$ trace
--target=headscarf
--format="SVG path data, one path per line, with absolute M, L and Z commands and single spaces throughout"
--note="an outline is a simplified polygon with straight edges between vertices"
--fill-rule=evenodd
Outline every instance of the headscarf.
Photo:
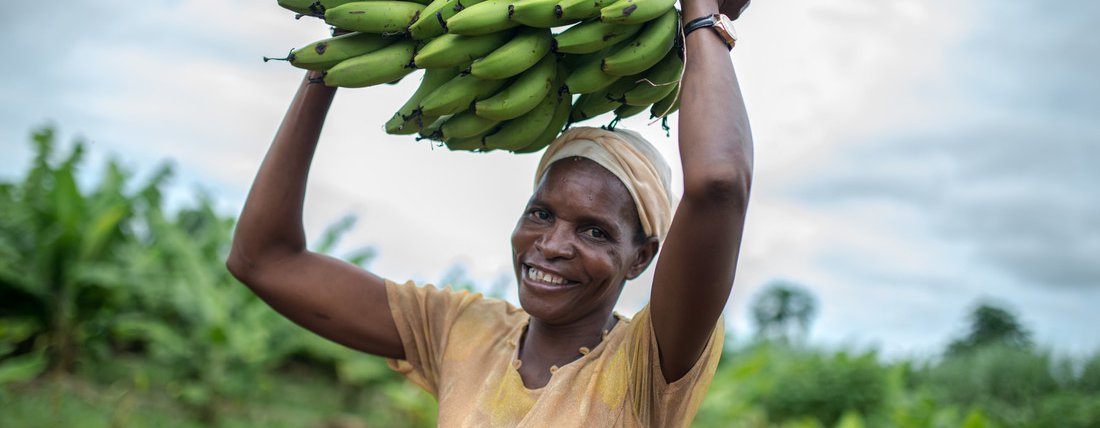
M 633 131 L 621 129 L 613 131 L 589 127 L 578 127 L 567 130 L 548 146 L 536 170 L 534 184 L 536 188 L 551 164 L 558 160 L 576 156 L 592 160 L 607 169 L 624 184 L 634 201 L 641 224 L 647 236 L 655 236 L 662 242 L 670 225 L 672 214 L 670 183 L 671 171 L 667 163 L 657 150 L 639 134 Z

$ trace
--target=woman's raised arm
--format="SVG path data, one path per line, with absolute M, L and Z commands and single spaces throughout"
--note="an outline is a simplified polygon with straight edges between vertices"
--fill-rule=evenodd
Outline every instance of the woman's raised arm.
M 752 142 L 746 110 L 725 41 L 710 28 L 701 28 L 687 35 L 685 70 L 681 85 L 681 107 L 679 115 L 679 146 L 684 174 L 684 193 L 673 219 L 656 268 L 651 300 L 651 315 L 660 352 L 662 371 L 667 381 L 677 380 L 688 372 L 703 351 L 730 294 L 742 236 L 751 182 L 753 159 Z M 719 12 L 721 0 L 682 0 L 683 22 Z M 726 15 L 735 16 L 748 0 L 726 0 L 720 7 Z
M 302 221 L 303 202 L 309 169 L 326 115 L 336 90 L 323 85 L 308 83 L 315 73 L 310 73 L 302 82 L 265 157 L 248 196 L 237 226 L 227 265 L 229 271 L 277 311 L 307 329 L 349 347 L 385 357 L 404 358 L 404 351 L 389 309 L 384 281 L 378 276 L 340 260 L 308 251 Z

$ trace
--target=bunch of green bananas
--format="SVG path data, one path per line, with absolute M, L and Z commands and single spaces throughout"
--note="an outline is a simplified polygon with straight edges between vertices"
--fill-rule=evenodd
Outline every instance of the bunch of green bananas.
M 568 125 L 614 111 L 616 121 L 648 110 L 653 118 L 664 118 L 679 107 L 679 82 L 684 66 L 679 13 L 675 8 L 675 0 L 434 0 L 412 1 L 386 0 L 278 0 L 280 5 L 299 14 L 320 17 L 334 27 L 354 32 L 316 42 L 292 51 L 287 59 L 296 67 L 325 71 L 322 80 L 328 86 L 362 87 L 395 82 L 420 68 L 425 70 L 419 87 L 385 125 L 385 132 L 438 140 L 453 150 L 535 152 L 545 147 Z

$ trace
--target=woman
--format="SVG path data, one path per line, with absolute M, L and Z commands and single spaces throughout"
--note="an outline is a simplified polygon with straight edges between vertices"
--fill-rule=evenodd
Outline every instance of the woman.
M 569 130 L 548 148 L 536 175 L 536 188 L 511 237 L 522 310 L 472 294 L 390 282 L 375 274 L 327 256 L 308 251 L 302 225 L 303 196 L 310 162 L 335 89 L 303 82 L 262 165 L 243 209 L 227 265 L 232 272 L 275 309 L 304 327 L 346 346 L 390 359 L 391 365 L 438 398 L 440 426 L 686 426 L 694 415 L 712 376 L 721 350 L 722 324 L 720 317 L 732 285 L 746 211 L 752 171 L 752 150 L 748 121 L 725 41 L 718 32 L 705 29 L 686 35 L 686 65 L 682 83 L 679 142 L 684 178 L 683 196 L 673 217 L 669 201 L 667 165 L 637 134 L 585 128 Z M 660 251 L 649 305 L 630 321 L 611 312 L 627 280 L 641 274 Z M 683 22 L 721 12 L 736 17 L 747 0 L 682 0 Z

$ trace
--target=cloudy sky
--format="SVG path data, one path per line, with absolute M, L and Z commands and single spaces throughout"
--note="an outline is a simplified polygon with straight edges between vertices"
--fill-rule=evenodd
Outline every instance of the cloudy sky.
M 747 307 L 760 287 L 777 279 L 801 284 L 818 296 L 821 312 L 811 334 L 816 343 L 878 348 L 888 355 L 930 355 L 963 330 L 965 314 L 979 299 L 994 300 L 1016 311 L 1042 344 L 1079 354 L 1100 348 L 1100 160 L 1100 41 L 1091 28 L 1100 20 L 1100 3 L 1092 1 L 1024 2 L 920 0 L 758 0 L 737 24 L 741 40 L 732 57 L 747 99 L 756 142 L 756 174 L 742 258 L 727 317 L 736 335 L 748 335 Z M 254 172 L 303 73 L 285 64 L 260 61 L 326 36 L 327 28 L 316 20 L 295 20 L 271 1 L 206 0 L 109 3 L 73 0 L 0 15 L 0 39 L 10 55 L 0 73 L 0 178 L 19 177 L 30 156 L 27 133 L 42 124 L 55 123 L 65 138 L 85 137 L 92 149 L 88 180 L 105 157 L 115 157 L 140 174 L 169 159 L 176 165 L 173 203 L 187 204 L 197 188 L 212 193 L 226 213 L 238 212 Z M 313 168 L 306 210 L 307 228 L 313 235 L 346 214 L 359 218 L 346 247 L 371 245 L 380 252 L 372 267 L 387 278 L 437 281 L 458 265 L 481 284 L 511 284 L 508 237 L 530 189 L 536 156 L 455 153 L 382 132 L 382 124 L 416 86 L 415 75 L 394 86 L 339 91 Z M 657 126 L 636 118 L 623 125 L 644 132 L 676 166 L 675 122 L 671 139 Z M 620 307 L 627 314 L 642 306 L 648 291 L 645 278 L 630 285 Z

